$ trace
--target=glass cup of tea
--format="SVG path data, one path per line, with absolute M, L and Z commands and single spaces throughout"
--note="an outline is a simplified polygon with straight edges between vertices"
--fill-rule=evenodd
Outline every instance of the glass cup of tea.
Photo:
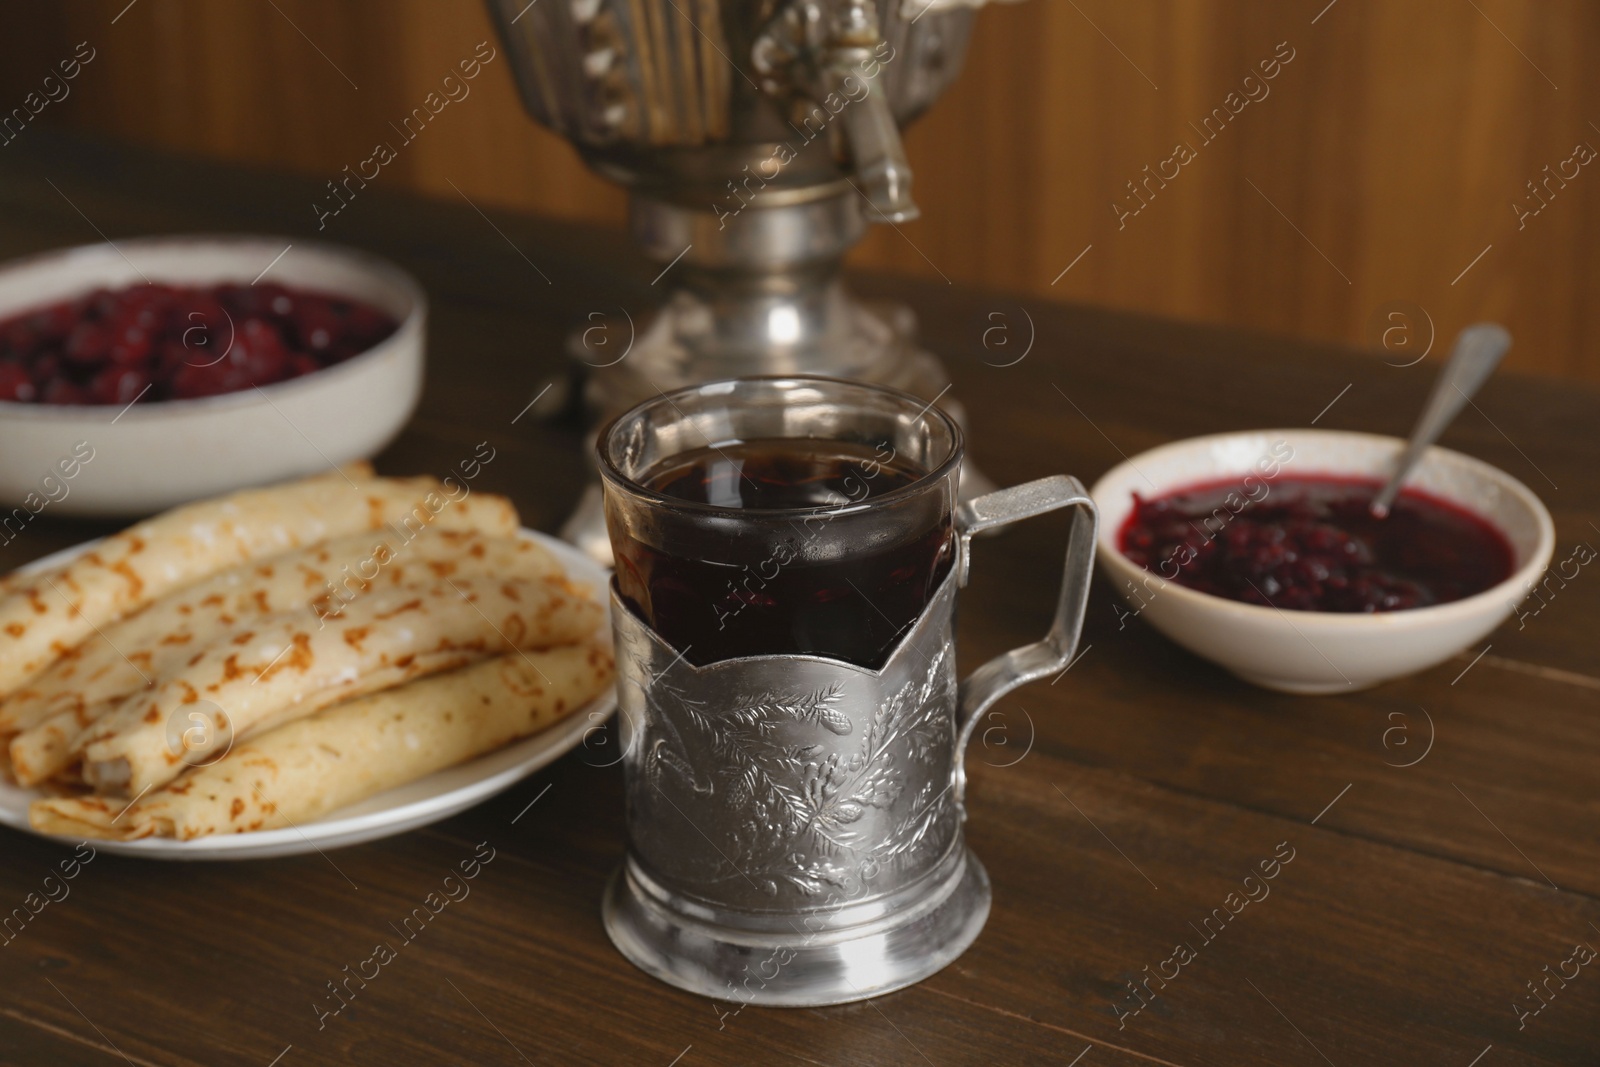
M 987 874 L 963 844 L 964 748 L 984 710 L 1014 687 L 1067 667 L 1078 641 L 1093 563 L 1096 511 L 1079 481 L 1061 474 L 959 503 L 962 431 L 945 412 L 909 394 L 870 384 L 812 377 L 755 377 L 691 386 L 642 403 L 603 429 L 597 440 L 607 525 L 617 565 L 612 588 L 627 801 L 628 854 L 607 889 L 603 911 L 608 934 L 626 957 L 655 977 L 713 998 L 758 1004 L 817 1005 L 864 999 L 912 984 L 950 963 L 978 936 L 990 907 Z M 997 657 L 957 683 L 951 630 L 956 593 L 966 582 L 973 535 L 1058 508 L 1074 509 L 1054 622 L 1043 640 Z

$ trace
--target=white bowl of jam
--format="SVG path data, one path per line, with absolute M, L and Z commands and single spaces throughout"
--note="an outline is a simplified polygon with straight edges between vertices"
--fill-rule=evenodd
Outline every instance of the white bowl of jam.
M 50 252 L 0 265 L 0 543 L 9 543 L 38 515 L 139 515 L 246 486 L 304 475 L 377 453 L 400 431 L 419 401 L 423 379 L 426 300 L 416 280 L 395 265 L 361 251 L 306 240 L 264 236 L 198 235 L 139 238 Z
M 1478 642 L 1508 618 L 1542 576 L 1554 552 L 1554 528 L 1548 511 L 1527 487 L 1501 470 L 1457 452 L 1432 447 L 1414 471 L 1387 519 L 1374 519 L 1366 509 L 1405 446 L 1398 438 L 1340 431 L 1281 429 L 1206 436 L 1175 442 L 1131 458 L 1104 475 L 1090 492 L 1100 512 L 1098 555 L 1102 569 L 1126 603 L 1117 610 L 1125 625 L 1135 615 L 1184 647 L 1259 686 L 1303 695 L 1352 691 L 1432 667 Z

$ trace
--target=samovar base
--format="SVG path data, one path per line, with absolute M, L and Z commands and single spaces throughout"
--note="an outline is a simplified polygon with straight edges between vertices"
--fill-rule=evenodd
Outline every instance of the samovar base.
M 975 941 L 989 915 L 991 892 L 987 872 L 971 852 L 961 845 L 913 895 L 865 921 L 851 921 L 860 909 L 757 916 L 711 914 L 701 905 L 677 900 L 651 883 L 630 856 L 609 880 L 602 904 L 602 919 L 612 943 L 631 962 L 650 975 L 680 989 L 739 1005 L 814 1007 L 864 1000 L 910 986 L 936 973 L 960 956 Z

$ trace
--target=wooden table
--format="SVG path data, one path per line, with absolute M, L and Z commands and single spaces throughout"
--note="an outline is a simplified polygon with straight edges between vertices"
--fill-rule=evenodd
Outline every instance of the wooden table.
M 1296 698 L 1257 690 L 1186 654 L 1136 620 L 1120 626 L 1111 588 L 1095 588 L 1081 660 L 1056 682 L 1031 685 L 1002 703 L 970 752 L 970 842 L 993 876 L 995 906 L 984 934 L 961 960 L 918 987 L 867 1003 L 820 1010 L 744 1010 L 677 992 L 638 973 L 610 947 L 599 922 L 599 891 L 623 850 L 620 772 L 583 748 L 499 798 L 429 829 L 319 857 L 189 865 L 98 857 L 0 953 L 0 1062 L 22 1064 L 641 1064 L 1038 1064 L 1117 1065 L 1595 1064 L 1600 1061 L 1600 966 L 1586 966 L 1520 1027 L 1514 1008 L 1581 943 L 1600 947 L 1600 675 L 1595 639 L 1600 577 L 1586 569 L 1537 614 L 1431 672 L 1346 697 Z M 1002 483 L 1067 470 L 1088 482 L 1125 456 L 1177 437 L 1239 428 L 1308 424 L 1404 434 L 1439 361 L 1400 370 L 1367 356 L 1073 307 L 1028 304 L 1037 335 L 1027 358 L 983 346 L 984 330 L 1002 322 L 1026 341 L 1024 309 L 1004 295 L 861 277 L 860 290 L 909 302 L 971 411 L 973 454 Z M 479 213 L 468 204 L 391 198 L 375 183 L 323 235 L 389 255 L 422 278 L 433 300 L 428 393 L 408 431 L 379 461 L 386 473 L 442 472 L 487 437 L 503 457 L 484 470 L 485 487 L 512 496 L 531 525 L 554 529 L 582 485 L 580 421 L 511 420 L 563 367 L 563 331 L 600 307 L 646 308 L 657 293 L 619 235 Z M 139 233 L 222 228 L 312 236 L 319 181 L 189 163 L 60 136 L 38 126 L 0 157 L 0 251 L 7 255 Z M 1579 542 L 1600 543 L 1600 397 L 1583 387 L 1504 376 L 1490 385 L 1445 443 L 1507 469 L 1541 494 L 1556 517 L 1559 560 Z M 1047 620 L 1064 525 L 1041 520 L 980 547 L 959 625 L 966 666 L 1037 636 Z M 314 1002 L 482 841 L 496 851 L 466 901 L 452 907 L 320 1030 Z M 27 835 L 0 830 L 0 912 L 21 904 L 69 850 Z M 1260 862 L 1293 851 L 1269 892 L 1207 941 L 1197 929 Z M 4 551 L 6 567 L 103 531 L 102 525 L 41 520 Z M 1116 1013 L 1182 941 L 1198 951 L 1136 1017 Z

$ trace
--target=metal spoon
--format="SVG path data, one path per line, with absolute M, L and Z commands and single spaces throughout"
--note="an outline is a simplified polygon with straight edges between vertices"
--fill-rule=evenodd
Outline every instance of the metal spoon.
M 1503 326 L 1495 323 L 1479 323 L 1463 329 L 1458 336 L 1451 356 L 1437 380 L 1392 476 L 1370 505 L 1370 511 L 1376 518 L 1384 518 L 1405 480 L 1428 447 L 1432 445 L 1491 374 L 1511 346 L 1511 336 Z

